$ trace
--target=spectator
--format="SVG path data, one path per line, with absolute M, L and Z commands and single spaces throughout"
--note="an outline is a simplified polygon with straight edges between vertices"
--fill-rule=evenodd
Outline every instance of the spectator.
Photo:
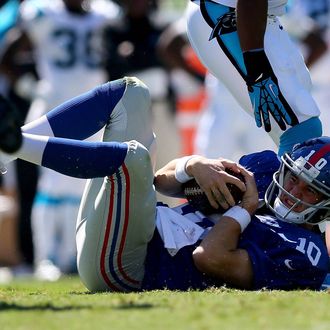
M 159 0 L 123 0 L 119 2 L 122 10 L 121 14 L 105 28 L 103 41 L 104 43 L 104 59 L 109 79 L 114 80 L 122 77 L 126 75 L 133 75 L 138 77 L 147 83 L 150 87 L 151 96 L 153 100 L 159 100 L 163 99 L 167 96 L 168 88 L 167 77 L 163 67 L 162 62 L 157 52 L 157 45 L 161 34 L 168 24 L 162 20 L 158 20 L 158 4 Z

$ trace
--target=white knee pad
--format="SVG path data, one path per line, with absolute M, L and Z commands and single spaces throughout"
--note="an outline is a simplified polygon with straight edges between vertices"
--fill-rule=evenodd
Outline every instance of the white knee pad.
M 148 87 L 140 80 L 134 77 L 125 77 L 126 87 L 124 94 L 114 109 L 111 115 L 110 121 L 105 129 L 103 137 L 103 141 L 114 141 L 123 142 L 133 140 L 138 141 L 148 149 L 152 157 L 153 165 L 155 164 L 156 155 L 156 139 L 152 127 L 151 101 Z

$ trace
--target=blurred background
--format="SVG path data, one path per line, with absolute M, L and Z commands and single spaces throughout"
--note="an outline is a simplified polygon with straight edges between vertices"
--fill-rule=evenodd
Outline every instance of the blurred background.
M 152 107 L 150 111 L 158 141 L 157 169 L 173 158 L 195 153 L 211 157 L 223 156 L 237 161 L 242 154 L 265 149 L 277 150 L 268 136 L 262 129 L 255 128 L 254 119 L 243 112 L 224 86 L 206 71 L 192 50 L 187 39 L 184 11 L 189 0 L 0 0 L 0 93 L 8 97 L 20 112 L 22 125 L 46 113 L 57 105 L 102 83 L 128 75 L 138 76 L 149 87 L 152 99 Z M 30 276 L 39 280 L 54 281 L 63 275 L 76 273 L 75 220 L 85 180 L 74 179 L 18 160 L 11 164 L 6 175 L 0 176 L 0 283 L 9 281 L 14 277 Z M 300 48 L 311 73 L 314 86 L 312 92 L 321 110 L 325 136 L 330 134 L 329 106 L 330 102 L 330 58 L 328 48 L 330 39 L 329 30 L 329 0 L 293 0 L 288 2 L 287 14 L 281 19 L 283 24 Z M 182 201 L 159 196 L 159 200 L 173 206 Z M 91 139 L 100 139 L 99 134 Z

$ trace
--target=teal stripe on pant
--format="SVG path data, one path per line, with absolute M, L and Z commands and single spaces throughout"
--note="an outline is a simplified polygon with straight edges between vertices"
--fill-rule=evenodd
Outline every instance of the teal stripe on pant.
M 246 79 L 246 71 L 236 26 L 236 17 L 234 8 L 229 7 L 207 0 L 200 0 L 200 7 L 203 17 L 209 26 L 213 29 L 210 36 L 210 40 L 216 37 L 218 44 L 245 81 Z

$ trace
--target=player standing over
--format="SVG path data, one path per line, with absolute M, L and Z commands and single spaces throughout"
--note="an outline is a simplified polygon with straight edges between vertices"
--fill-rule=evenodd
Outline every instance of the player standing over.
M 316 137 L 322 135 L 322 126 L 319 118 L 320 112 L 310 93 L 311 81 L 308 71 L 301 55 L 283 28 L 278 17 L 285 12 L 286 0 L 198 0 L 189 2 L 187 10 L 188 34 L 191 43 L 201 60 L 211 73 L 221 80 L 230 91 L 244 110 L 253 115 L 258 127 L 263 126 L 278 146 L 280 156 L 286 151 L 290 151 L 295 143 L 303 141 L 307 138 Z
M 34 100 L 32 104 L 26 122 L 38 118 L 66 100 L 87 91 L 93 87 L 106 81 L 106 74 L 102 63 L 101 44 L 101 36 L 103 27 L 118 13 L 118 9 L 114 4 L 98 10 L 91 1 L 79 0 L 59 0 L 47 2 L 33 1 L 24 2 L 21 7 L 21 29 L 20 37 L 14 41 L 4 56 L 4 64 L 10 71 L 12 54 L 17 53 L 25 47 L 33 50 L 38 73 L 40 79 L 37 84 Z M 74 243 L 75 229 L 75 221 L 85 181 L 74 178 L 66 177 L 49 169 L 43 168 L 40 173 L 37 193 L 34 203 L 31 216 L 34 246 L 34 258 L 36 269 L 36 276 L 41 279 L 50 280 L 56 280 L 61 272 L 70 272 L 75 270 L 76 248 Z M 61 237 L 58 245 L 56 237 Z M 101 1 L 94 1 L 97 5 Z M 54 267 L 53 263 L 60 268 Z
M 206 288 L 225 284 L 244 289 L 293 289 L 302 288 L 319 289 L 329 268 L 329 259 L 326 248 L 316 225 L 330 217 L 330 137 L 322 137 L 309 140 L 295 147 L 292 152 L 284 154 L 280 162 L 275 152 L 267 151 L 242 157 L 241 162 L 249 171 L 236 163 L 223 159 L 209 159 L 197 156 L 174 160 L 153 175 L 152 150 L 155 142 L 150 122 L 150 96 L 146 87 L 141 81 L 133 78 L 123 78 L 100 86 L 58 107 L 38 120 L 23 127 L 23 144 L 14 155 L 0 153 L 1 161 L 6 162 L 18 157 L 72 176 L 89 178 L 82 200 L 77 225 L 78 270 L 84 284 L 92 291 L 131 291 L 168 288 L 182 290 Z M 173 209 L 156 204 L 155 186 L 159 192 L 182 197 L 182 184 L 193 176 L 207 194 L 209 201 L 216 207 L 220 205 L 228 209 L 225 213 L 207 217 L 186 204 Z M 244 192 L 241 203 L 235 206 L 225 182 L 235 184 Z M 79 141 L 104 128 L 103 143 Z M 244 175 L 245 183 L 225 172 L 226 167 Z M 264 198 L 269 209 L 258 209 L 259 198 Z

